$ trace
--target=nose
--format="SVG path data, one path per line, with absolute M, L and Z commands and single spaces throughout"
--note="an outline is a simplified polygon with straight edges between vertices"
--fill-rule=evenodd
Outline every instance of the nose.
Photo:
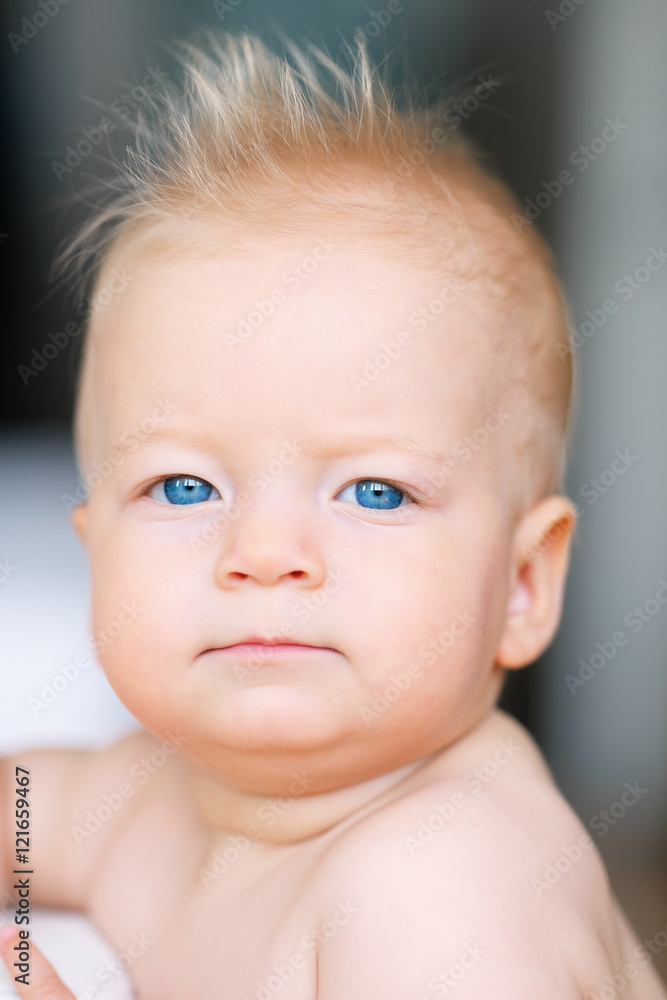
M 228 528 L 215 569 L 216 584 L 223 589 L 234 589 L 249 582 L 268 587 L 295 580 L 301 588 L 314 589 L 322 586 L 326 580 L 326 566 L 321 548 L 318 544 L 315 525 L 309 524 L 303 514 L 273 507 L 258 510 L 251 507 L 246 509 L 233 525 Z

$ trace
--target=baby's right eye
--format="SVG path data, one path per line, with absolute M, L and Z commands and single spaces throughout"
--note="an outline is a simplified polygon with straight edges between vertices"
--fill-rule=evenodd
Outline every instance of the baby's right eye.
M 201 503 L 210 499 L 222 499 L 216 488 L 206 481 L 196 477 L 179 474 L 162 479 L 154 484 L 146 494 L 151 498 L 160 502 L 165 502 L 172 505 L 181 505 Z M 210 496 L 214 491 L 216 496 Z

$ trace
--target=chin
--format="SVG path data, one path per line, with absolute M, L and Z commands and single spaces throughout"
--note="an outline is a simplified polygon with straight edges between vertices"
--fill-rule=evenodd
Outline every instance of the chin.
M 322 749 L 341 738 L 341 728 L 327 708 L 303 691 L 299 692 L 284 685 L 264 685 L 260 687 L 246 689 L 224 699 L 224 703 L 207 715 L 206 737 L 231 749 L 262 752 L 297 751 Z

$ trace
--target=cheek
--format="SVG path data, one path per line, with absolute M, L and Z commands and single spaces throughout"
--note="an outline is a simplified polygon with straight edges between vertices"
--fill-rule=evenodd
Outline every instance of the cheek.
M 189 634 L 183 623 L 192 621 L 196 595 L 190 572 L 178 571 L 179 561 L 163 546 L 147 544 L 145 539 L 129 531 L 115 534 L 106 541 L 101 538 L 91 544 L 92 586 L 92 622 L 98 657 L 111 684 L 126 703 L 155 677 L 163 683 L 152 685 L 156 690 L 185 663 Z
M 492 663 L 503 623 L 502 603 L 504 596 L 500 570 L 505 554 L 502 539 L 483 545 L 471 530 L 451 530 L 451 525 L 437 536 L 399 540 L 391 558 L 375 565 L 366 563 L 359 570 L 364 587 L 346 598 L 346 611 L 350 620 L 354 622 L 357 641 L 369 666 L 367 676 L 376 691 L 395 670 L 405 670 L 410 664 L 425 684 L 415 686 L 414 697 L 420 698 L 417 686 L 428 692 L 453 695 L 474 686 Z

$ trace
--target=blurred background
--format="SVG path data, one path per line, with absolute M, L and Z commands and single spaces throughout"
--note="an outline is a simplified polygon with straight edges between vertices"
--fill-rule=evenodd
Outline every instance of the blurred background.
M 314 41 L 341 59 L 341 43 L 361 29 L 376 60 L 391 52 L 392 79 L 398 87 L 406 75 L 416 87 L 503 76 L 503 86 L 484 99 L 461 106 L 462 124 L 517 195 L 527 218 L 545 234 L 555 252 L 573 312 L 572 347 L 581 368 L 568 486 L 581 514 L 562 626 L 553 647 L 538 664 L 510 676 L 503 703 L 535 734 L 564 793 L 590 831 L 610 869 L 614 889 L 664 975 L 667 968 L 667 454 L 667 251 L 667 5 L 658 0 L 384 0 L 372 6 L 352 0 L 26 0 L 5 0 L 2 10 L 2 87 L 1 227 L 4 388 L 0 396 L 0 580 L 1 661 L 0 752 L 37 744 L 103 745 L 136 725 L 109 690 L 87 644 L 88 578 L 84 555 L 68 523 L 68 501 L 78 484 L 71 448 L 70 428 L 81 319 L 70 296 L 49 282 L 48 271 L 56 246 L 77 218 L 55 204 L 95 173 L 106 146 L 98 127 L 115 101 L 114 140 L 123 133 L 122 111 L 175 70 L 161 43 L 186 36 L 200 24 L 254 32 L 277 48 L 276 27 L 299 41 Z

